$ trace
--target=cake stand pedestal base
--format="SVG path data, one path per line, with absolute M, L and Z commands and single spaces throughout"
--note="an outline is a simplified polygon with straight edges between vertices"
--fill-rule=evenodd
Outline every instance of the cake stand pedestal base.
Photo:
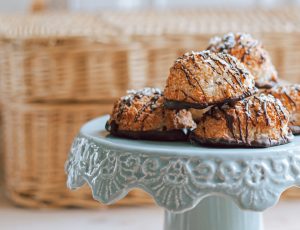
M 212 196 L 206 198 L 202 201 L 194 208 L 192 210 L 181 213 L 173 213 L 169 211 L 165 211 L 165 217 L 164 230 L 263 230 L 262 213 L 258 212 L 248 211 L 241 210 L 232 200 L 225 197 Z

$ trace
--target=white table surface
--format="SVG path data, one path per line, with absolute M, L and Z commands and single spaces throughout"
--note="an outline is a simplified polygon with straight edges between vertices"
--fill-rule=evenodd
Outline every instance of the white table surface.
M 101 210 L 85 210 L 79 209 L 41 210 L 37 210 L 18 208 L 13 206 L 2 198 L 0 198 L 0 230 L 63 230 L 67 229 L 78 230 L 147 230 L 157 230 L 162 229 L 163 223 L 163 210 L 154 206 L 142 207 L 113 208 Z M 300 230 L 300 200 L 298 201 L 282 201 L 276 206 L 266 211 L 264 215 L 265 225 L 265 230 Z

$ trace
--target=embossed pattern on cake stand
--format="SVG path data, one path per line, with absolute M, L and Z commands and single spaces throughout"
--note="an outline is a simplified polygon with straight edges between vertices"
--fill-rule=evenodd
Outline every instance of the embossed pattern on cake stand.
M 94 199 L 109 205 L 122 198 L 133 188 L 141 188 L 150 194 L 159 206 L 166 208 L 164 230 L 263 230 L 261 212 L 277 203 L 282 192 L 292 186 L 300 186 L 300 138 L 296 137 L 293 143 L 269 148 L 217 148 L 194 146 L 188 143 L 142 141 L 122 139 L 110 136 L 104 128 L 108 115 L 91 121 L 84 125 L 73 143 L 65 169 L 68 175 L 67 186 L 71 189 L 77 189 L 87 182 L 92 190 Z

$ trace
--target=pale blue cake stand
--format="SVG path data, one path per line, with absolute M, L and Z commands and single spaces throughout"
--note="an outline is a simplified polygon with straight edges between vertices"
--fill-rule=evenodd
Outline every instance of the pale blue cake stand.
M 91 188 L 95 199 L 104 203 L 110 204 L 124 197 L 132 188 L 141 188 L 150 194 L 159 206 L 165 208 L 165 230 L 263 230 L 262 211 L 276 204 L 282 192 L 289 187 L 296 185 L 300 186 L 300 137 L 296 137 L 293 143 L 276 147 L 251 149 L 247 148 L 213 148 L 197 146 L 181 142 L 163 142 L 130 140 L 110 137 L 104 128 L 108 115 L 86 123 L 74 141 L 66 166 L 68 177 L 67 184 L 70 189 L 77 189 L 87 182 Z

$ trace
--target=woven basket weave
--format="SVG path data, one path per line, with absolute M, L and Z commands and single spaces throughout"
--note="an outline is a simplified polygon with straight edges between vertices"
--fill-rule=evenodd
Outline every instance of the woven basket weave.
M 1 76 L 1 94 L 3 99 L 24 102 L 41 102 L 70 101 L 99 101 L 115 99 L 125 94 L 127 89 L 132 89 L 141 88 L 147 86 L 158 87 L 162 87 L 165 83 L 169 68 L 178 55 L 182 54 L 185 50 L 172 47 L 174 46 L 156 47 L 144 47 L 140 45 L 135 45 L 124 47 L 118 47 L 108 46 L 100 48 L 96 44 L 89 48 L 81 39 L 71 41 L 71 39 L 65 40 L 59 39 L 55 39 L 55 45 L 36 40 L 31 42 L 35 45 L 14 44 L 10 43 L 6 45 L 2 59 L 0 56 Z M 79 46 L 85 46 L 85 50 L 75 49 L 77 42 Z
M 74 14 L 67 15 L 58 14 L 0 17 L 0 46 L 4 48 L 0 51 L 1 91 L 2 96 L 15 101 L 31 102 L 42 101 L 90 101 L 114 99 L 124 94 L 127 88 L 138 88 L 147 86 L 158 87 L 163 87 L 169 68 L 177 56 L 188 50 L 201 50 L 206 48 L 209 40 L 213 35 L 226 33 L 230 31 L 243 31 L 251 33 L 256 37 L 261 39 L 270 53 L 281 78 L 295 82 L 300 81 L 300 69 L 297 61 L 300 55 L 300 22 L 298 10 L 289 8 L 278 11 L 274 10 L 237 11 L 221 10 L 201 10 L 122 12 L 101 12 L 96 15 Z
M 119 38 L 117 44 L 114 40 L 119 37 L 116 30 L 94 16 L 83 14 L 33 14 L 26 15 L 0 16 L 0 41 L 1 50 L 0 54 L 1 78 L 1 95 L 4 99 L 16 101 L 33 102 L 65 100 L 72 101 L 78 100 L 91 101 L 115 98 L 125 92 L 128 75 L 128 51 L 131 46 L 121 44 Z
M 102 114 L 107 113 L 111 110 L 111 103 L 106 104 L 90 103 L 84 105 L 80 104 L 25 104 L 11 103 L 4 105 L 3 122 L 3 127 L 5 134 L 4 158 L 5 162 L 5 186 L 7 196 L 16 204 L 23 206 L 36 208 L 45 206 L 50 207 L 63 207 L 68 206 L 91 207 L 100 207 L 99 202 L 94 202 L 91 196 L 91 191 L 86 187 L 75 192 L 69 191 L 66 187 L 66 177 L 63 169 L 71 143 L 74 137 L 83 123 Z M 138 190 L 132 192 L 125 198 L 117 204 L 120 205 L 132 205 L 143 204 L 152 202 L 148 195 Z
M 156 44 L 163 41 L 166 44 L 172 42 L 175 47 L 192 50 L 200 50 L 205 49 L 210 38 L 215 35 L 220 35 L 230 32 L 246 32 L 261 40 L 266 48 L 269 52 L 281 78 L 287 80 L 294 82 L 300 82 L 300 70 L 297 63 L 300 56 L 300 19 L 299 8 L 282 8 L 278 10 L 264 10 L 260 9 L 250 10 L 229 10 L 219 9 L 215 10 L 209 9 L 184 10 L 156 12 L 157 11 L 135 12 L 118 12 L 118 14 L 111 12 L 105 12 L 100 15 L 101 19 L 119 30 L 123 34 L 140 43 L 149 44 Z

